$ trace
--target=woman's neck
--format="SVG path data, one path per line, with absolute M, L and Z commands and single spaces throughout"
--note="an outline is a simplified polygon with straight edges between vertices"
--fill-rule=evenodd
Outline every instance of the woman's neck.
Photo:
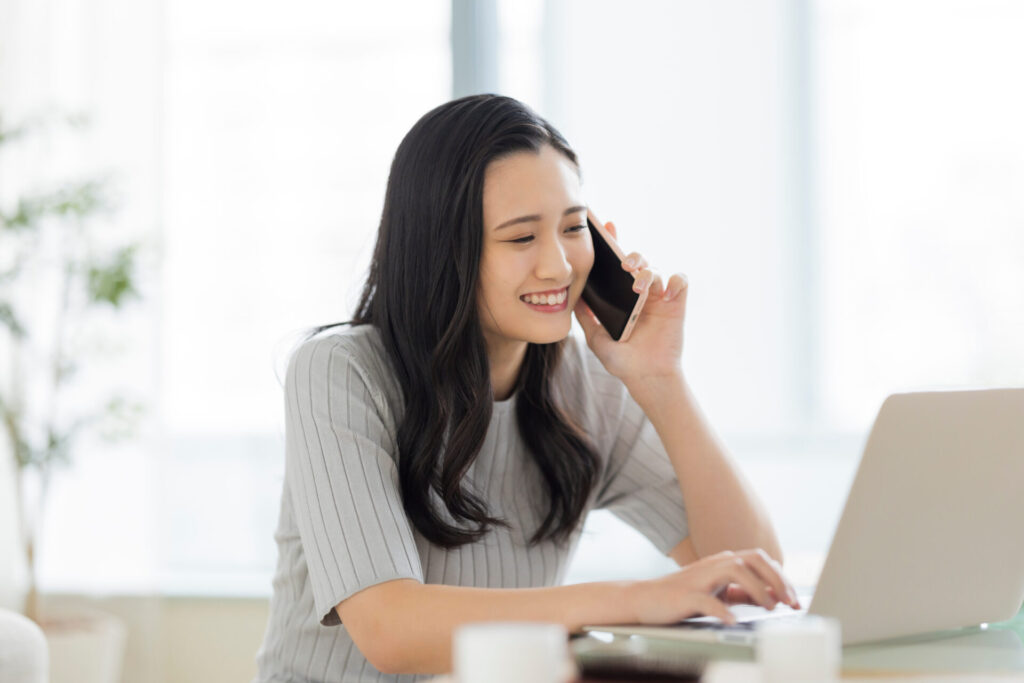
M 487 339 L 487 350 L 490 368 L 491 382 L 494 401 L 502 401 L 508 399 L 516 383 L 525 355 L 528 345 L 527 341 L 495 340 Z

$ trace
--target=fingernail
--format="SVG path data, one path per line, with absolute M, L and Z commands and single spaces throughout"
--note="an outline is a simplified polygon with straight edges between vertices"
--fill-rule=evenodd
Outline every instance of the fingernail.
M 634 267 L 636 264 L 636 258 L 634 257 L 629 257 L 625 260 L 625 264 L 630 267 Z

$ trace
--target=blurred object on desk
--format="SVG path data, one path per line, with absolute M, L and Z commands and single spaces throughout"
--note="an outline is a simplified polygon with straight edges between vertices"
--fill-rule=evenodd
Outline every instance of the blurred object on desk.
M 756 644 L 757 658 L 765 683 L 829 683 L 838 680 L 842 648 L 840 623 L 837 619 L 810 615 L 795 618 L 767 620 L 757 623 L 756 630 L 757 637 Z
M 452 650 L 452 662 L 455 676 L 460 683 L 570 683 L 577 675 L 567 647 L 568 633 L 563 625 L 551 623 L 504 622 L 465 623 L 455 629 Z
M 570 649 L 584 680 L 634 679 L 641 680 L 699 680 L 708 660 L 704 653 L 677 647 L 669 642 L 632 636 L 613 636 L 609 634 L 591 634 L 571 640 Z

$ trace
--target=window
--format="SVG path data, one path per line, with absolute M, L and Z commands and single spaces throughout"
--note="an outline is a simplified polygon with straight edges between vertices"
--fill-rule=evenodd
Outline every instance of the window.
M 447 99 L 450 90 L 449 3 L 438 2 L 353 4 L 312 1 L 282 8 L 236 1 L 172 3 L 168 5 L 166 262 L 163 330 L 164 414 L 168 429 L 160 537 L 170 540 L 163 563 L 166 584 L 188 590 L 210 589 L 211 576 L 225 575 L 224 584 L 240 590 L 266 591 L 277 553 L 273 541 L 283 469 L 283 406 L 279 381 L 292 347 L 309 326 L 344 320 L 349 315 L 369 261 L 391 158 L 403 134 L 426 110 Z
M 815 80 L 818 121 L 817 158 L 822 235 L 821 254 L 822 392 L 828 421 L 842 429 L 855 428 L 871 418 L 886 393 L 906 388 L 1020 385 L 1024 380 L 1024 157 L 1024 92 L 1012 85 L 1024 55 L 1019 36 L 1024 26 L 1024 7 L 1012 2 L 929 2 L 910 0 L 880 4 L 848 0 L 817 3 L 819 33 Z
M 81 24 L 86 41 L 104 57 L 96 62 L 67 55 L 82 71 L 81 83 L 95 76 L 113 88 L 96 94 L 99 118 L 112 115 L 119 97 L 136 105 L 131 114 L 150 123 L 157 150 L 151 184 L 136 194 L 158 233 L 160 265 L 149 300 L 154 393 L 150 406 L 159 418 L 159 430 L 143 443 L 131 467 L 96 464 L 85 452 L 55 498 L 42 562 L 45 589 L 140 586 L 170 591 L 266 594 L 277 554 L 273 539 L 283 472 L 283 413 L 279 377 L 292 347 L 309 326 L 346 319 L 369 261 L 391 158 L 403 134 L 428 109 L 448 99 L 451 88 L 449 31 L 450 3 L 442 1 L 358 4 L 306 0 L 286 7 L 232 0 L 164 2 L 164 16 L 128 11 L 134 3 L 116 2 L 93 8 L 81 0 L 82 11 L 96 13 L 96 24 Z M 139 90 L 116 85 L 113 75 L 156 90 L 149 114 L 139 114 Z M 122 14 L 138 19 L 113 32 L 105 43 L 93 31 Z M 138 139 L 111 137 L 111 147 L 129 151 Z M 158 34 L 146 37 L 147 51 L 135 43 L 143 27 Z M 148 54 L 150 61 L 125 62 L 123 54 Z M 94 491 L 110 488 L 106 503 Z
M 1024 50 L 1017 37 L 1024 26 L 1024 9 L 1012 2 L 958 2 L 823 0 L 812 2 L 646 3 L 642 6 L 572 1 L 545 4 L 542 25 L 518 26 L 543 36 L 545 60 L 532 87 L 525 87 L 521 75 L 507 79 L 516 92 L 543 93 L 537 106 L 564 132 L 581 157 L 588 201 L 600 217 L 616 219 L 623 243 L 646 254 L 664 271 L 683 270 L 691 281 L 684 366 L 707 414 L 770 508 L 796 581 L 812 583 L 832 534 L 870 425 L 885 395 L 902 390 L 1021 384 L 1024 373 L 1024 208 L 1020 191 L 1024 170 L 1024 95 L 1013 84 Z M 569 577 L 592 578 L 608 551 L 585 542 Z M 519 35 L 504 50 L 508 60 L 525 40 Z M 627 531 L 605 519 L 601 526 L 625 538 Z M 649 567 L 671 567 L 648 553 Z

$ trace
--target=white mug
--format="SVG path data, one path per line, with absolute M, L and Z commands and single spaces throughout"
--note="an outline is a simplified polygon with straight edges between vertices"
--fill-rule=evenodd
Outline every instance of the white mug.
M 841 632 L 838 620 L 814 615 L 807 615 L 793 620 L 765 619 L 757 624 L 757 657 L 764 683 L 827 683 L 839 680 L 841 657 Z
M 568 635 L 565 627 L 558 624 L 522 622 L 483 622 L 463 625 L 455 630 L 453 641 L 453 677 L 456 683 L 565 683 L 575 677 L 575 670 L 568 649 Z

